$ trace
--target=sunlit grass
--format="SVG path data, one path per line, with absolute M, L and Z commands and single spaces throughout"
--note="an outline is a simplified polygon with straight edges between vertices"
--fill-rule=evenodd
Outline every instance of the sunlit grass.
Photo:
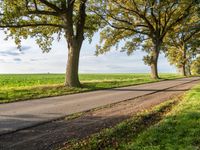
M 68 146 L 63 148 L 62 150 L 69 149 L 77 149 L 82 150 L 89 149 L 87 150 L 100 149 L 107 149 L 112 150 L 116 149 L 127 150 L 199 150 L 200 148 L 200 85 L 188 92 L 180 99 L 178 105 L 172 105 L 174 100 L 168 101 L 158 106 L 152 110 L 140 114 L 111 128 L 109 128 L 80 141 L 72 141 L 71 144 L 69 142 Z M 173 109 L 166 114 L 164 110 L 169 107 Z
M 161 74 L 162 79 L 157 80 L 151 79 L 149 74 L 80 74 L 80 80 L 82 84 L 82 88 L 70 88 L 64 86 L 65 75 L 63 74 L 8 74 L 0 75 L 0 103 L 10 102 L 15 101 L 31 99 L 54 96 L 63 95 L 81 92 L 102 89 L 111 88 L 125 86 L 151 82 L 160 81 L 164 79 L 173 79 L 181 76 L 174 74 Z
M 157 122 L 163 118 L 166 113 L 170 111 L 173 106 L 177 104 L 179 100 L 179 98 L 175 99 L 173 99 L 165 102 L 149 110 L 148 110 L 141 112 L 127 120 L 122 122 L 111 128 L 109 128 L 105 129 L 98 133 L 92 135 L 86 138 L 81 140 L 75 139 L 68 141 L 67 142 L 65 147 L 61 148 L 61 150 L 86 150 L 107 149 L 122 149 L 122 143 L 129 143 L 131 140 L 136 138 L 138 134 Z
M 196 150 L 200 149 L 200 86 L 199 86 L 187 93 L 187 94 L 181 103 L 175 107 L 173 111 L 168 115 L 165 118 L 165 119 L 158 124 L 150 128 L 143 133 L 139 135 L 137 139 L 131 143 L 129 144 L 124 144 L 124 149 L 128 149 L 139 150 L 143 149 L 147 150 L 158 149 L 165 149 L 169 150 L 173 149 L 190 150 Z

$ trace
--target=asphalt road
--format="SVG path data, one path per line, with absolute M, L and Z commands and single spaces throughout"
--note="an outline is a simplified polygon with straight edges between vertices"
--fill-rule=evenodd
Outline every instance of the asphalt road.
M 171 80 L 159 82 L 127 87 L 111 89 L 107 90 L 102 90 L 84 93 L 70 95 L 33 100 L 19 102 L 6 104 L 0 104 L 0 135 L 12 132 L 30 127 L 57 119 L 75 113 L 88 110 L 109 104 L 120 102 L 126 100 L 133 99 L 142 96 L 158 92 L 163 90 L 182 85 L 191 83 L 195 81 L 200 80 L 200 77 L 194 77 L 190 78 L 186 78 L 174 80 Z

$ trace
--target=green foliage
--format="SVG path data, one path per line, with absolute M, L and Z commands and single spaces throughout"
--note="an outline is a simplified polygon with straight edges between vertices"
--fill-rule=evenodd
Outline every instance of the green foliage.
M 157 51 L 158 54 L 162 47 L 162 43 L 167 33 L 174 29 L 178 25 L 183 22 L 185 18 L 195 10 L 196 2 L 195 0 L 189 1 L 185 0 L 177 1 L 172 0 L 158 1 L 134 0 L 130 1 L 124 0 L 109 0 L 105 2 L 102 0 L 102 8 L 96 9 L 96 13 L 100 15 L 104 20 L 106 24 L 102 31 L 100 35 L 101 39 L 100 41 L 100 45 L 97 45 L 96 55 L 102 54 L 109 51 L 114 45 L 117 49 L 120 46 L 122 52 L 126 51 L 128 55 L 132 54 L 136 50 L 142 48 L 142 50 L 148 53 L 148 56 L 144 58 L 145 63 L 150 65 L 152 62 L 152 51 Z M 122 45 L 121 41 L 125 41 L 125 45 Z
M 3 7 L 1 7 L 3 14 L 1 18 L 1 26 L 7 26 L 9 27 L 5 28 L 5 33 L 7 34 L 7 38 L 13 38 L 20 49 L 21 45 L 20 46 L 22 38 L 23 39 L 27 39 L 28 37 L 35 38 L 36 42 L 39 46 L 44 52 L 48 52 L 50 49 L 52 42 L 54 39 L 53 35 L 56 34 L 61 35 L 62 31 L 62 29 L 59 25 L 63 24 L 63 20 L 56 16 L 52 15 L 39 14 L 35 13 L 31 13 L 29 12 L 33 12 L 35 8 L 30 6 L 34 6 L 34 1 L 32 0 L 27 3 L 26 4 L 26 0 L 16 0 L 14 1 L 10 0 L 6 0 L 1 2 Z M 41 9 L 41 11 L 44 11 L 53 12 L 53 10 L 38 1 L 37 2 L 37 7 Z
M 63 35 L 67 42 L 66 50 L 68 47 L 68 57 L 66 73 L 68 78 L 66 78 L 65 83 L 66 86 L 75 87 L 81 87 L 78 77 L 78 70 L 79 56 L 83 42 L 87 37 L 91 43 L 93 34 L 97 31 L 101 23 L 100 17 L 91 11 L 91 3 L 86 0 L 57 0 L 53 1 L 47 0 L 18 0 L 14 1 L 10 0 L 0 0 L 0 11 L 1 9 L 0 18 L 0 28 L 4 29 L 7 35 L 6 39 L 13 38 L 19 49 L 20 48 L 22 39 L 34 38 L 36 42 L 43 51 L 44 52 L 50 52 L 52 44 L 57 35 L 58 42 Z
M 178 68 L 180 68 L 186 65 L 190 65 L 192 60 L 196 55 L 200 53 L 199 49 L 198 49 L 200 45 L 200 28 L 198 27 L 200 23 L 200 18 L 197 14 L 197 6 L 190 15 L 185 19 L 184 23 L 183 23 L 179 25 L 170 32 L 164 42 L 165 42 L 166 55 L 168 56 L 168 61 L 169 59 L 170 63 L 174 65 Z
M 200 56 L 198 57 L 194 60 L 193 61 L 191 67 L 192 74 L 197 75 L 199 75 L 200 73 Z
M 83 88 L 73 88 L 65 87 L 63 83 L 65 76 L 64 74 L 16 74 L 14 75 L 8 74 L 6 75 L 0 75 L 0 103 L 10 102 L 15 101 L 45 97 L 64 95 L 74 93 L 79 93 L 79 92 L 95 90 L 109 88 L 124 86 L 138 84 L 151 82 L 160 81 L 160 80 L 152 80 L 148 74 L 81 74 L 79 77 L 83 85 Z M 171 79 L 181 77 L 175 74 L 160 74 L 165 79 Z
M 0 5 L 1 13 L 0 18 L 1 22 L 0 24 L 0 28 L 3 28 L 7 37 L 6 39 L 13 38 L 20 49 L 22 39 L 35 38 L 36 42 L 43 51 L 44 52 L 49 52 L 51 48 L 52 42 L 56 39 L 58 40 L 66 34 L 65 31 L 70 32 L 70 26 L 66 26 L 65 13 L 68 17 L 71 13 L 64 7 L 68 7 L 67 4 L 70 1 L 70 5 L 72 2 L 72 0 L 57 0 L 53 1 L 39 0 L 14 0 L 16 1 L 10 0 L 4 0 L 0 1 Z M 90 41 L 93 35 L 98 29 L 100 21 L 99 17 L 90 11 L 90 4 L 88 1 L 86 13 L 87 15 L 85 23 L 83 24 L 84 28 L 84 34 L 83 32 L 85 38 L 89 38 Z M 83 3 L 83 0 L 75 0 L 72 10 L 73 15 L 72 20 L 68 20 L 67 23 L 71 22 L 75 35 L 76 34 L 78 26 L 82 17 L 79 12 L 81 3 Z M 51 4 L 49 5 L 45 3 Z

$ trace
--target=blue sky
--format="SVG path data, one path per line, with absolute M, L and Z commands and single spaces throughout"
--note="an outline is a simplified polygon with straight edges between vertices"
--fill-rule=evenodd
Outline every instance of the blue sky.
M 3 32 L 0 32 L 0 73 L 48 73 L 46 72 L 55 73 L 64 73 L 66 68 L 67 56 L 67 47 L 66 43 L 64 39 L 58 42 L 54 41 L 52 49 L 49 53 L 42 53 L 41 49 L 36 45 L 34 39 L 30 39 L 22 41 L 22 51 L 20 52 L 16 47 L 13 40 L 7 40 L 9 41 L 2 40 L 6 37 Z M 127 56 L 126 53 L 122 53 L 118 51 L 113 50 L 103 55 L 98 56 L 94 56 L 96 45 L 99 42 L 98 33 L 94 35 L 93 40 L 91 44 L 86 40 L 84 41 L 83 46 L 81 52 L 80 59 L 79 72 L 82 73 L 146 73 L 150 71 L 150 68 L 143 63 L 142 59 L 145 54 L 144 52 L 136 51 L 132 56 Z M 167 60 L 164 55 L 160 55 L 159 62 L 159 72 L 176 72 L 175 67 L 169 65 Z

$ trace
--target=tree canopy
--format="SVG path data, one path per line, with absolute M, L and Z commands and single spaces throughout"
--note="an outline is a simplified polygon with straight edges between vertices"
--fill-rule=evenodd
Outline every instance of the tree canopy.
M 190 59 L 197 54 L 199 43 L 199 19 L 200 11 L 199 0 L 145 0 L 59 0 L 0 0 L 0 28 L 3 29 L 8 38 L 13 38 L 20 49 L 22 39 L 34 38 L 36 42 L 43 51 L 44 52 L 49 52 L 53 41 L 64 37 L 67 42 L 68 56 L 65 85 L 73 87 L 79 87 L 81 86 L 78 75 L 79 59 L 80 51 L 84 40 L 87 38 L 91 41 L 94 33 L 101 28 L 100 39 L 100 45 L 98 45 L 96 53 L 97 55 L 102 54 L 110 50 L 114 46 L 118 47 L 120 42 L 124 40 L 124 45 L 119 47 L 130 56 L 135 50 L 141 49 L 147 53 L 143 60 L 147 64 L 151 67 L 151 73 L 153 78 L 159 78 L 158 73 L 157 65 L 160 52 L 163 51 L 168 55 L 170 62 L 179 66 Z
M 97 46 L 97 55 L 102 54 L 110 50 L 112 46 L 118 47 L 119 42 L 123 40 L 126 42 L 122 47 L 122 51 L 126 51 L 128 55 L 141 47 L 145 51 L 149 54 L 144 58 L 145 63 L 151 66 L 152 74 L 152 78 L 158 78 L 157 65 L 158 57 L 161 50 L 163 40 L 168 33 L 179 24 L 183 22 L 190 14 L 196 11 L 196 7 L 197 1 L 195 0 L 187 1 L 189 0 L 182 0 L 178 1 L 170 0 L 164 0 L 160 1 L 154 0 L 133 0 L 129 1 L 125 0 L 109 0 L 101 2 L 105 6 L 95 10 L 95 12 L 110 26 L 106 26 L 101 33 L 101 37 L 100 46 Z
M 200 27 L 199 29 L 200 21 L 200 17 L 198 17 L 197 13 L 193 14 L 192 14 L 185 19 L 184 22 L 180 24 L 170 32 L 165 40 L 165 44 L 164 45 L 166 49 L 166 54 L 171 64 L 174 64 L 177 68 L 181 68 L 182 70 L 182 74 L 185 76 L 191 73 L 187 73 L 186 66 L 190 66 L 192 59 L 198 54 L 200 54 L 200 52 L 198 48 L 200 47 Z
M 199 75 L 200 73 L 200 56 L 199 56 L 194 60 L 192 62 L 191 68 L 192 74 L 197 75 Z
M 26 39 L 33 36 L 36 40 L 36 42 L 39 46 L 44 52 L 49 52 L 51 48 L 52 42 L 55 38 L 59 40 L 63 36 L 65 37 L 68 45 L 68 60 L 66 84 L 70 86 L 81 86 L 78 77 L 78 71 L 79 55 L 82 43 L 85 38 L 91 39 L 94 33 L 98 28 L 100 20 L 98 16 L 93 13 L 89 11 L 90 3 L 87 2 L 87 0 L 13 0 L 1 0 L 0 3 L 0 21 L 0 28 L 3 28 L 8 38 L 10 37 L 14 39 L 19 48 L 22 39 Z

